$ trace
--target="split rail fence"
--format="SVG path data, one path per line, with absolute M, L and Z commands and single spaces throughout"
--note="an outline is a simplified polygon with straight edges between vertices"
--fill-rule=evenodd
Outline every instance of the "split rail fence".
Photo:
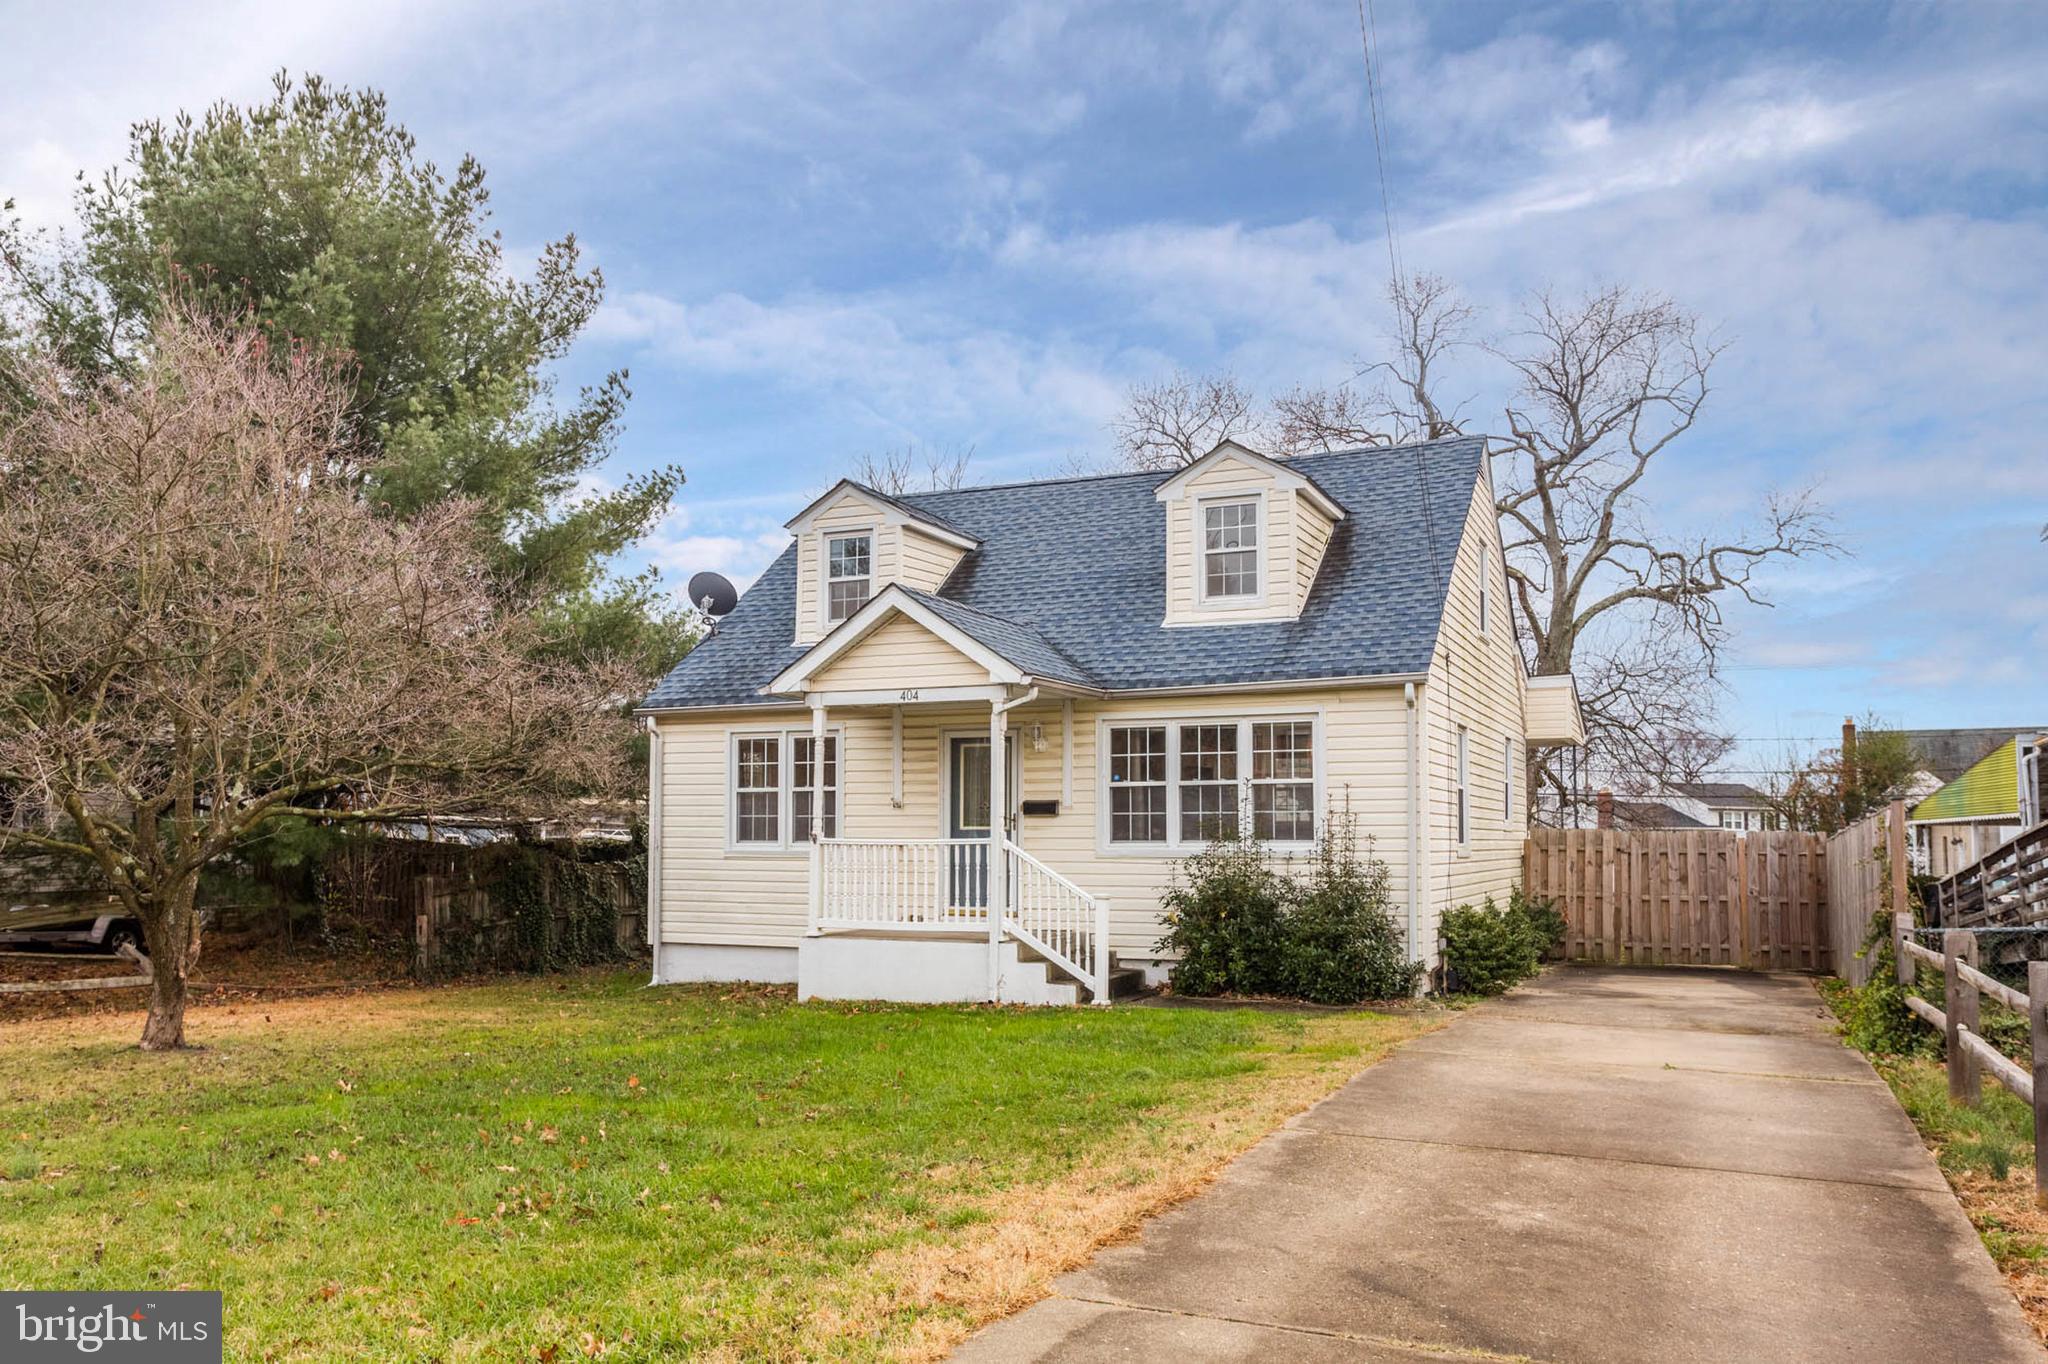
M 1944 1033 L 1949 1091 L 1953 1101 L 1974 1105 L 1981 1099 L 1982 1076 L 1987 1072 L 2034 1109 L 2036 1205 L 2048 1210 L 2048 1187 L 2042 1183 L 2048 1168 L 2048 961 L 2028 962 L 2028 988 L 2023 994 L 1978 969 L 1978 941 L 1970 930 L 1944 930 L 1942 950 L 1938 953 L 1915 942 L 1911 914 L 1899 912 L 1892 921 L 1898 984 L 1909 989 L 1915 982 L 1919 963 L 1941 971 L 1944 981 L 1944 1009 L 1910 993 L 1903 1002 L 1917 1016 Z M 2031 1069 L 2022 1068 L 1980 1036 L 1980 1002 L 1985 994 L 2027 1017 L 2029 1024 Z
M 1617 964 L 1741 966 L 1753 969 L 1825 971 L 1831 967 L 1826 842 L 1820 835 L 1795 831 L 1544 829 L 1533 830 L 1525 846 L 1523 886 L 1533 895 L 1553 899 L 1566 922 L 1562 953 L 1568 958 Z

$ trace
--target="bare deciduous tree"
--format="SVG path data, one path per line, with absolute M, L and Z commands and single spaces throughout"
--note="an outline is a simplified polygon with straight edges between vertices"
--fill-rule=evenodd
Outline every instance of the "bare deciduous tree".
M 0 832 L 0 849 L 37 846 L 89 861 L 141 924 L 155 972 L 142 1047 L 182 1046 L 186 987 L 201 944 L 195 897 L 201 869 L 267 820 L 287 815 L 360 820 L 467 812 L 541 814 L 580 793 L 623 790 L 630 679 L 535 660 L 529 617 L 505 609 L 485 571 L 487 541 L 460 502 L 431 509 L 405 523 L 379 517 L 356 496 L 346 436 L 345 388 L 322 360 L 267 351 L 261 333 L 212 324 L 170 305 L 132 376 L 100 385 L 42 361 L 22 367 L 31 404 L 0 433 L 0 778 L 47 818 Z
M 921 449 L 913 444 L 879 454 L 865 453 L 857 457 L 851 477 L 858 482 L 892 497 L 906 492 L 953 489 L 962 486 L 974 453 L 974 446 L 954 448 L 937 447 Z
M 1396 325 L 1390 336 L 1391 358 L 1362 365 L 1351 381 L 1329 388 L 1296 388 L 1274 400 L 1273 424 L 1277 451 L 1286 455 L 1435 439 L 1461 433 L 1460 404 L 1446 404 L 1439 394 L 1442 364 L 1453 351 L 1465 344 L 1474 312 L 1442 277 L 1424 275 L 1394 282 L 1388 291 Z
M 1767 606 L 1754 575 L 1769 561 L 1838 552 L 1811 490 L 1766 497 L 1761 523 L 1738 537 L 1678 539 L 1652 525 L 1639 488 L 1657 460 L 1693 426 L 1708 395 L 1710 371 L 1721 349 L 1692 315 L 1667 298 L 1609 286 L 1567 301 L 1542 293 L 1528 300 L 1522 329 L 1482 350 L 1505 367 L 1513 395 L 1504 410 L 1505 433 L 1491 435 L 1494 481 L 1527 661 L 1534 672 L 1576 675 L 1588 724 L 1590 764 L 1601 780 L 1623 785 L 1693 777 L 1704 755 L 1724 756 L 1728 741 L 1712 727 L 1719 652 L 1728 635 L 1722 605 L 1732 596 Z M 1350 382 L 1331 389 L 1297 388 L 1275 400 L 1268 423 L 1281 455 L 1434 438 L 1466 432 L 1461 406 L 1442 397 L 1445 362 L 1469 345 L 1473 311 L 1444 280 L 1423 275 L 1390 289 L 1396 323 L 1389 358 L 1361 366 Z M 1226 385 L 1237 429 L 1256 431 L 1262 423 L 1234 379 L 1193 379 L 1178 374 L 1169 383 L 1138 391 L 1117 429 L 1129 463 L 1152 468 L 1141 455 L 1163 444 L 1160 412 L 1207 411 L 1198 395 Z M 1530 790 L 1566 796 L 1558 769 L 1536 766 Z
M 1260 445 L 1260 415 L 1255 397 L 1229 373 L 1194 377 L 1178 370 L 1166 380 L 1134 386 L 1128 393 L 1126 408 L 1111 426 L 1121 463 L 1132 469 L 1169 471 L 1195 461 L 1226 439 L 1238 439 Z

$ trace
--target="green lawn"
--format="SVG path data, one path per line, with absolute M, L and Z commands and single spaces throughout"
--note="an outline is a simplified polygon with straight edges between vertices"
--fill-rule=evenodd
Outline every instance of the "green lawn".
M 1103 1200 L 1103 1223 L 1072 1217 L 1036 1253 L 1051 1262 L 1116 1229 L 1117 1194 L 1174 1189 L 1428 1022 L 1417 1017 L 1140 1010 L 1038 1010 L 797 1005 L 776 991 L 641 988 L 637 977 L 600 975 L 197 1012 L 189 1033 L 206 1049 L 167 1057 L 132 1051 L 133 1018 L 55 1020 L 0 1028 L 0 1283 L 9 1288 L 221 1288 L 230 1359 L 522 1359 L 928 1355 L 998 1307 L 985 1294 L 908 1292 L 906 1266 L 985 1261 L 1027 1194 L 1060 1183 L 1059 1205 Z

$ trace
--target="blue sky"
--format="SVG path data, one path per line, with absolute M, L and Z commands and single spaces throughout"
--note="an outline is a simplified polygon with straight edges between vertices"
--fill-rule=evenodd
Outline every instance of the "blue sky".
M 514 259 L 573 229 L 610 280 L 608 305 L 564 373 L 568 382 L 627 365 L 636 394 L 614 472 L 679 460 L 690 483 L 645 554 L 675 580 L 710 566 L 745 580 L 782 546 L 781 522 L 863 451 L 972 444 L 977 482 L 1025 477 L 1108 456 L 1107 425 L 1128 386 L 1174 368 L 1228 368 L 1260 390 L 1341 380 L 1384 345 L 1385 236 L 1352 0 L 1317 3 L 552 6 L 372 0 L 350 5 L 8 6 L 0 76 L 0 190 L 34 221 L 63 222 L 73 172 L 117 161 L 129 120 L 261 93 L 277 66 L 384 89 L 431 156 L 481 158 Z M 1649 487 L 1655 523 L 1687 538 L 1739 527 L 1768 489 L 1817 482 L 1851 556 L 1771 573 L 1775 610 L 1741 610 L 1722 711 L 1753 766 L 1866 710 L 1910 725 L 2042 724 L 2048 711 L 2048 204 L 2048 7 L 2036 5 L 1377 3 L 1392 206 L 1405 264 L 1457 280 L 1495 333 L 1512 329 L 1519 294 L 1613 281 L 1672 293 L 1731 343 L 1705 415 Z M 1499 411 L 1495 371 L 1473 356 L 1452 381 L 1481 430 Z

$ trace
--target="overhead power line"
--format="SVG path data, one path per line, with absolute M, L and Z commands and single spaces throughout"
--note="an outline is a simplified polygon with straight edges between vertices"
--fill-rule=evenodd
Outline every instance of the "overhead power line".
M 1388 134 L 1383 131 L 1378 63 L 1375 58 L 1376 38 L 1376 19 L 1370 15 L 1369 0 L 1358 0 L 1358 14 L 1367 85 L 1368 103 L 1386 236 L 1391 282 L 1398 286 L 1404 276 L 1398 250 L 1386 170 Z

